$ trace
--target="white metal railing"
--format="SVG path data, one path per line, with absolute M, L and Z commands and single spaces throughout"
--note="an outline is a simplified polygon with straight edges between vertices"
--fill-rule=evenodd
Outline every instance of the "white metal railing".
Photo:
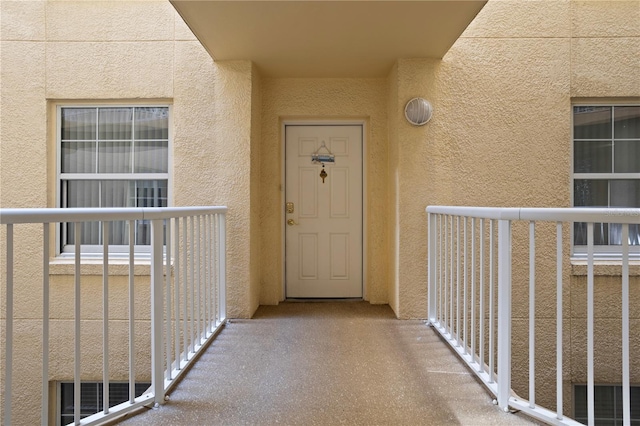
M 29 409 L 41 402 L 41 422 L 44 426 L 49 421 L 50 333 L 50 302 L 54 288 L 50 287 L 51 236 L 53 227 L 63 223 L 74 223 L 76 241 L 81 241 L 82 222 L 99 221 L 103 223 L 104 241 L 108 241 L 109 225 L 116 221 L 128 221 L 130 229 L 134 229 L 134 221 L 144 220 L 151 224 L 150 283 L 150 315 L 151 335 L 149 351 L 151 360 L 151 387 L 143 396 L 135 397 L 136 367 L 135 336 L 137 324 L 142 322 L 134 307 L 134 266 L 135 260 L 133 232 L 129 241 L 128 308 L 128 340 L 129 401 L 109 408 L 109 347 L 110 325 L 113 319 L 109 315 L 109 245 L 103 245 L 102 269 L 103 378 L 104 410 L 80 420 L 81 363 L 83 314 L 81 310 L 82 281 L 80 244 L 76 245 L 74 264 L 74 424 L 90 425 L 104 423 L 144 405 L 163 403 L 167 390 L 174 385 L 201 349 L 211 341 L 226 322 L 226 207 L 186 207 L 181 208 L 17 209 L 0 209 L 0 224 L 5 225 L 6 241 L 6 296 L 4 300 L 5 323 L 4 380 L 2 408 L 4 425 L 20 423 L 19 412 L 13 421 L 12 398 L 19 384 L 14 382 L 14 371 L 32 360 L 14 359 L 13 349 L 16 337 L 14 333 L 14 274 L 17 263 L 14 258 L 20 241 L 14 241 L 14 228 L 23 224 L 42 224 L 42 395 L 29 395 Z M 18 283 L 32 285 L 35 290 L 35 283 Z
M 629 225 L 640 224 L 640 209 L 553 208 L 495 208 L 428 206 L 428 312 L 429 322 L 460 356 L 496 397 L 496 403 L 504 410 L 517 409 L 549 424 L 580 424 L 566 415 L 563 408 L 563 375 L 567 374 L 563 361 L 563 331 L 566 327 L 563 309 L 567 300 L 563 278 L 563 262 L 568 259 L 563 252 L 563 224 L 587 223 L 587 298 L 586 302 L 587 394 L 588 424 L 594 425 L 594 386 L 595 376 L 594 349 L 598 342 L 594 342 L 594 223 L 622 223 L 621 260 L 621 309 L 619 313 L 622 351 L 621 368 L 623 426 L 630 425 L 629 268 L 630 261 Z M 536 403 L 536 374 L 536 343 L 536 311 L 547 307 L 536 303 L 536 286 L 544 283 L 537 283 L 536 259 L 545 258 L 551 271 L 555 265 L 555 364 L 556 408 L 543 407 Z M 528 223 L 528 236 L 528 314 L 525 319 L 528 323 L 528 400 L 516 395 L 512 388 L 512 267 L 514 260 L 511 253 L 517 242 L 520 256 L 526 251 L 526 227 Z M 555 231 L 555 243 L 548 241 L 541 243 L 547 250 L 536 257 L 536 226 L 539 222 L 541 228 L 551 226 Z M 527 261 L 525 253 L 517 262 L 524 277 L 516 277 L 526 281 L 526 272 L 520 266 Z M 517 240 L 513 241 L 513 223 L 524 222 L 520 226 Z M 548 251 L 549 245 L 555 246 L 555 253 Z M 551 393 L 547 386 L 542 392 Z

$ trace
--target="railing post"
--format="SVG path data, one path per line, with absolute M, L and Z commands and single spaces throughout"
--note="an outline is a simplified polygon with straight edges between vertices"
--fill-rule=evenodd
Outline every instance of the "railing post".
M 163 220 L 159 219 L 155 219 L 151 221 L 151 329 L 151 365 L 152 391 L 154 395 L 154 404 L 162 404 L 164 401 L 163 358 Z
M 436 255 L 436 244 L 437 236 L 436 215 L 428 213 L 428 319 L 430 324 L 435 324 L 437 316 L 436 309 L 436 269 L 435 265 L 437 260 Z
M 630 426 L 631 422 L 630 393 L 630 338 L 629 285 L 629 224 L 623 224 L 622 229 L 622 323 L 622 400 L 623 426 Z
M 557 420 L 563 420 L 563 274 L 562 270 L 563 258 L 563 252 L 562 222 L 557 222 L 556 225 L 556 286 L 556 373 L 556 396 Z
M 14 273 L 13 232 L 13 224 L 7 224 L 6 229 L 6 311 L 5 340 L 5 370 L 4 399 L 3 404 L 4 410 L 3 417 L 5 425 L 11 425 L 12 407 L 12 392 L 13 370 L 13 322 L 14 286 L 13 277 Z
M 220 321 L 226 320 L 226 244 L 226 213 L 222 213 L 218 215 L 219 225 L 218 258 L 218 265 L 219 271 L 218 275 L 219 279 L 219 296 L 218 300 L 219 308 Z
M 134 248 L 135 236 L 133 231 L 135 228 L 135 220 L 129 220 L 129 260 L 128 291 L 128 296 L 129 336 L 129 388 L 129 397 L 130 403 L 133 403 L 135 399 L 135 366 L 136 362 L 135 351 L 135 290 L 134 284 L 135 270 L 135 252 Z
M 499 220 L 498 227 L 498 259 L 499 263 L 498 268 L 498 379 L 497 377 L 498 391 L 497 400 L 499 407 L 505 411 L 509 410 L 509 400 L 511 389 L 511 265 L 512 261 L 511 256 L 511 222 L 508 220 Z
M 48 425 L 49 391 L 49 364 L 50 314 L 49 257 L 50 223 L 43 223 L 43 311 L 42 318 L 43 322 L 42 341 L 42 390 L 41 425 L 44 426 Z

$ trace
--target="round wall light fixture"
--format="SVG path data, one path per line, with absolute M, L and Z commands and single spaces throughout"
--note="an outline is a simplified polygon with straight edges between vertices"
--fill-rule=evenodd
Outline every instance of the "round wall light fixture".
M 405 116 L 408 122 L 416 126 L 421 126 L 427 123 L 431 119 L 433 111 L 433 108 L 430 102 L 423 98 L 416 97 L 408 101 L 405 107 Z

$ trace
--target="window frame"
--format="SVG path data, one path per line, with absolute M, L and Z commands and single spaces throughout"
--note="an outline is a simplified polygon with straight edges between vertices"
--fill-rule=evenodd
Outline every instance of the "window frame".
M 572 418 L 582 424 L 582 420 L 578 420 L 577 411 L 577 401 L 578 387 L 583 388 L 585 393 L 587 392 L 588 385 L 584 383 L 573 383 L 572 388 Z M 598 387 L 599 388 L 611 388 L 614 393 L 614 405 L 618 397 L 618 392 L 622 393 L 622 385 L 620 384 L 594 383 L 594 395 Z M 613 418 L 595 417 L 596 425 L 600 419 L 600 421 L 611 421 L 617 424 L 619 421 L 622 425 L 622 418 L 618 418 L 616 415 L 616 404 L 613 408 L 614 414 Z M 640 386 L 632 384 L 630 386 L 631 390 L 635 390 L 640 391 Z M 635 400 L 632 397 L 631 401 L 632 412 L 633 410 Z M 578 418 L 587 420 L 585 415 Z M 632 418 L 631 420 L 636 421 L 637 419 Z
M 173 154 L 173 105 L 168 102 L 151 102 L 147 103 L 138 101 L 134 102 L 60 102 L 55 104 L 56 123 L 55 128 L 55 143 L 56 161 L 55 168 L 56 172 L 55 181 L 55 204 L 57 208 L 63 208 L 63 180 L 90 180 L 103 181 L 107 180 L 134 181 L 142 181 L 165 180 L 167 184 L 167 206 L 173 206 L 172 184 Z M 82 173 L 62 173 L 62 109 L 78 108 L 85 109 L 94 108 L 98 110 L 102 108 L 134 108 L 155 108 L 167 108 L 168 113 L 167 162 L 167 173 L 161 173 Z M 75 245 L 65 243 L 66 239 L 64 225 L 61 223 L 56 226 L 55 241 L 56 255 L 61 258 L 75 258 Z M 82 244 L 81 249 L 82 257 L 101 259 L 103 255 L 102 245 Z M 109 257 L 125 259 L 129 257 L 129 246 L 109 244 Z M 150 245 L 134 245 L 135 256 L 149 257 L 151 250 Z
M 72 381 L 56 381 L 56 399 L 55 422 L 56 426 L 62 426 L 69 423 L 62 423 L 62 417 L 65 416 L 62 405 L 63 399 L 63 386 L 70 386 L 72 389 L 76 384 Z M 98 402 L 100 402 L 100 395 L 103 390 L 103 381 L 81 381 L 81 385 L 88 385 L 96 387 L 96 397 L 98 397 Z M 133 386 L 144 388 L 146 389 L 141 392 L 135 391 L 136 398 L 144 394 L 151 385 L 151 382 L 140 381 L 142 382 L 135 382 Z M 127 385 L 127 391 L 128 391 L 129 381 L 110 381 L 108 385 L 121 386 Z M 87 414 L 82 418 L 95 414 L 102 411 L 102 407 L 97 404 L 98 409 L 95 413 Z M 113 403 L 111 400 L 110 408 L 122 402 Z M 71 417 L 73 423 L 73 415 L 65 415 Z
M 635 138 L 622 138 L 616 139 L 614 131 L 615 125 L 615 108 L 622 107 L 640 107 L 640 103 L 630 102 L 597 102 L 582 101 L 571 103 L 571 180 L 570 184 L 571 202 L 571 206 L 575 208 L 575 180 L 601 180 L 605 181 L 620 180 L 631 180 L 640 181 L 640 173 L 616 173 L 613 168 L 614 155 L 612 158 L 612 171 L 607 173 L 575 173 L 575 166 L 575 108 L 578 107 L 606 107 L 611 108 L 611 128 L 612 126 L 611 138 L 607 139 L 589 139 L 589 141 L 610 141 L 613 143 L 618 140 L 622 141 L 633 140 L 638 140 Z M 604 260 L 619 261 L 622 257 L 622 245 L 594 245 L 594 256 L 596 260 Z M 587 245 L 575 245 L 575 226 L 571 226 L 571 253 L 572 259 L 579 260 L 584 260 L 587 256 Z M 636 260 L 640 259 L 640 246 L 636 245 L 629 245 L 629 254 L 630 258 Z M 579 142 L 585 139 L 578 139 Z

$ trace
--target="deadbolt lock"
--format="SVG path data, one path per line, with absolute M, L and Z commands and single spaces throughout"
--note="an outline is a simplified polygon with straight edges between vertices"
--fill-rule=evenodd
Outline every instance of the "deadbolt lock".
M 286 212 L 289 214 L 294 213 L 294 203 L 290 202 L 287 202 L 286 205 Z

